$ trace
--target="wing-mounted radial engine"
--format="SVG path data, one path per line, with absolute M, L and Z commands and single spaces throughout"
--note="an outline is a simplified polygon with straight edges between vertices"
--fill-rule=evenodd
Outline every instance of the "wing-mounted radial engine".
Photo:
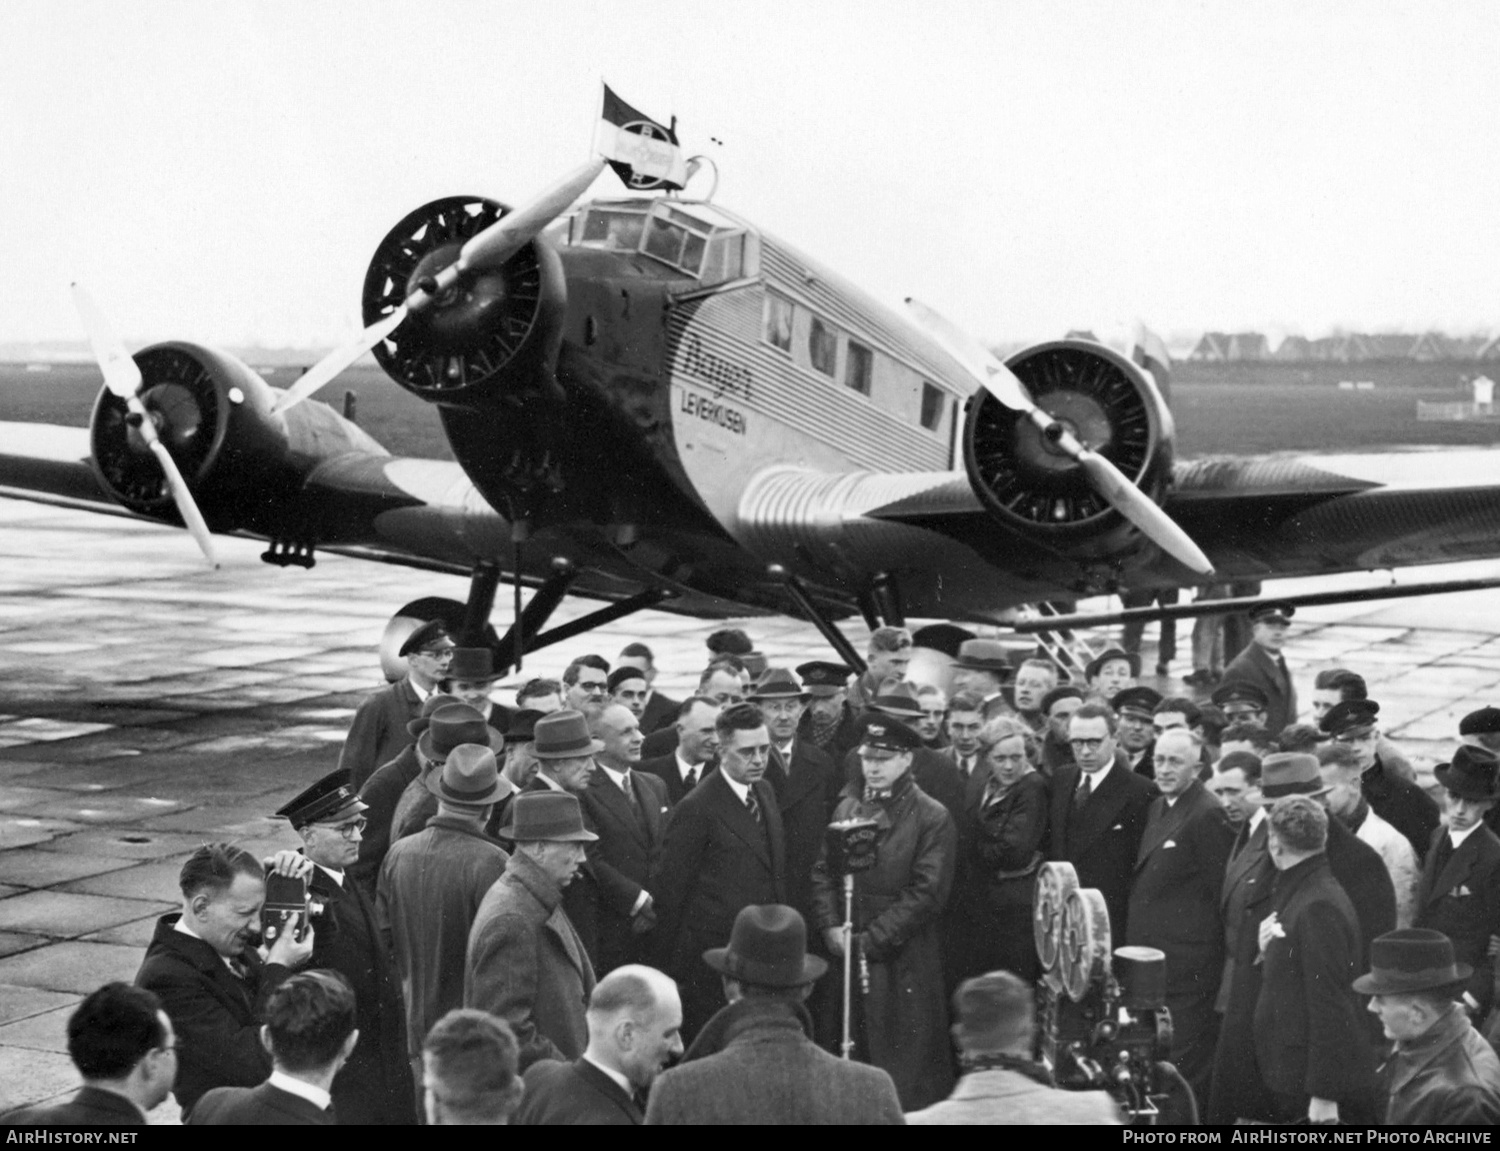
M 373 350 L 380 365 L 400 386 L 430 402 L 474 408 L 505 402 L 517 406 L 546 397 L 558 388 L 552 375 L 561 341 L 567 289 L 556 251 L 540 235 L 528 241 L 502 262 L 483 263 L 442 287 L 436 277 L 458 260 L 466 244 L 500 221 L 509 209 L 495 201 L 471 196 L 453 196 L 428 203 L 405 216 L 377 247 L 366 276 L 362 300 L 365 323 L 374 325 L 417 295 L 432 301 L 420 311 L 414 311 Z
M 1120 475 L 1154 503 L 1159 503 L 1171 476 L 1174 432 L 1171 414 L 1152 379 L 1135 364 L 1101 344 L 1065 339 L 1026 348 L 1005 363 L 1047 419 L 1038 419 L 981 389 L 970 404 L 964 434 L 964 463 L 975 492 L 991 515 L 1024 538 L 1032 538 L 1052 550 L 1080 560 L 1118 559 L 1139 552 L 1147 543 L 1141 532 L 1109 499 L 1067 438 L 1114 465 Z
M 118 502 L 135 512 L 168 522 L 178 522 L 180 505 L 143 426 L 147 420 L 170 455 L 209 527 L 216 532 L 248 530 L 278 538 L 285 533 L 277 515 L 294 500 L 309 472 L 321 461 L 354 450 L 386 454 L 369 436 L 322 404 L 305 405 L 282 415 L 271 414 L 278 394 L 241 360 L 220 351 L 188 343 L 170 342 L 149 346 L 131 357 L 141 376 L 138 390 L 127 397 L 106 385 L 95 402 L 90 429 L 93 466 L 101 483 Z M 141 410 L 132 412 L 130 400 L 135 398 Z

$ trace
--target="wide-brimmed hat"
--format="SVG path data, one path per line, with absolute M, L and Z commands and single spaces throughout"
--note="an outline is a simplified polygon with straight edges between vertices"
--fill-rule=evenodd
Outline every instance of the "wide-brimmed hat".
M 494 665 L 494 653 L 489 647 L 455 647 L 451 660 L 444 674 L 444 680 L 459 680 L 471 682 L 492 682 L 503 676 L 504 670 L 496 671 Z
M 449 753 L 441 769 L 429 772 L 424 781 L 426 788 L 441 801 L 480 807 L 497 802 L 517 790 L 509 779 L 500 774 L 495 754 L 491 749 L 481 744 L 461 744 Z
M 1440 785 L 1459 798 L 1473 801 L 1500 800 L 1500 759 L 1486 749 L 1462 744 L 1454 753 L 1451 763 L 1439 765 L 1434 771 L 1434 776 Z
M 454 697 L 434 690 L 423 702 L 417 717 L 409 722 L 406 726 L 408 733 L 415 738 L 427 730 L 432 715 L 441 707 L 460 702 Z
M 791 671 L 783 668 L 769 668 L 755 683 L 747 696 L 748 700 L 773 699 L 800 699 L 806 696 L 801 685 Z
M 921 719 L 925 717 L 925 712 L 915 691 L 910 685 L 899 681 L 888 680 L 880 688 L 878 693 L 870 702 L 870 707 L 877 711 L 899 718 Z
M 1132 677 L 1138 676 L 1140 672 L 1140 658 L 1138 654 L 1127 653 L 1123 649 L 1112 647 L 1107 649 L 1088 662 L 1085 671 L 1085 679 L 1092 679 L 1099 673 L 1105 664 L 1112 661 L 1121 660 L 1127 662 Z
M 521 793 L 511 804 L 504 825 L 498 833 L 502 838 L 515 842 L 559 841 L 566 842 L 594 842 L 599 837 L 586 829 L 581 805 L 575 796 L 567 792 L 538 790 Z
M 827 971 L 827 963 L 821 958 L 806 954 L 806 925 L 800 913 L 787 905 L 747 905 L 736 916 L 728 947 L 707 949 L 702 957 L 710 967 L 724 975 L 742 982 L 769 987 L 794 987 L 813 983 Z
M 1353 981 L 1353 989 L 1360 994 L 1373 995 L 1401 994 L 1449 988 L 1456 990 L 1471 977 L 1473 970 L 1470 965 L 1456 962 L 1452 942 L 1445 934 L 1434 930 L 1412 928 L 1392 931 L 1377 937 L 1370 947 L 1370 972 Z
M 1458 732 L 1459 736 L 1500 733 L 1500 708 L 1487 706 L 1466 714 L 1459 723 Z
M 1263 757 L 1261 764 L 1260 792 L 1266 801 L 1292 795 L 1321 795 L 1330 790 L 1321 777 L 1319 759 L 1314 755 L 1303 753 L 1276 753 Z
M 535 709 L 525 708 L 514 712 L 510 716 L 504 737 L 508 744 L 529 743 L 535 739 L 535 724 L 549 713 Z
M 504 749 L 504 738 L 499 732 L 489 726 L 478 711 L 468 705 L 449 699 L 447 703 L 434 710 L 417 742 L 417 750 L 426 760 L 443 761 L 453 749 L 464 744 L 486 745 L 496 753 Z
M 564 709 L 551 713 L 536 721 L 534 728 L 534 742 L 533 753 L 539 760 L 577 758 L 593 755 L 604 749 L 604 743 L 591 737 L 586 717 L 581 712 L 571 709 Z
M 955 663 L 957 667 L 975 670 L 984 670 L 1003 674 L 1012 670 L 1009 654 L 1005 646 L 1000 641 L 985 639 L 970 639 L 960 643 Z

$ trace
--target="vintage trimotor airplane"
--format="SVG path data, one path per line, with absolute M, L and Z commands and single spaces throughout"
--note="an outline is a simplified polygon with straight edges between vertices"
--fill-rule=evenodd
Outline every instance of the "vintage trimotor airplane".
M 809 617 L 848 662 L 863 666 L 836 623 L 857 612 L 872 624 L 914 617 L 1005 624 L 1018 606 L 1131 589 L 1393 567 L 1500 555 L 1500 451 L 1173 460 L 1173 416 L 1151 374 L 1125 355 L 1089 340 L 1059 340 L 1024 349 L 1002 365 L 928 308 L 895 311 L 710 198 L 640 193 L 576 204 L 606 164 L 601 155 L 517 211 L 478 196 L 449 196 L 404 217 L 376 248 L 363 288 L 364 332 L 282 393 L 231 354 L 175 341 L 127 355 L 85 295 L 79 305 L 106 379 L 87 430 L 0 421 L 0 493 L 188 525 L 212 559 L 210 531 L 268 539 L 267 562 L 310 566 L 318 549 L 472 576 L 468 603 L 423 598 L 397 611 L 387 638 L 393 644 L 420 618 L 443 616 L 472 636 L 484 634 L 502 578 L 514 583 L 515 609 L 507 637 L 489 636 L 508 660 L 647 606 L 703 617 L 785 612 Z M 396 384 L 438 407 L 456 462 L 397 457 L 323 402 L 301 402 L 369 348 Z M 635 143 L 636 184 L 667 185 L 676 136 L 638 114 L 617 136 Z M 547 630 L 547 617 L 567 593 L 607 601 L 583 619 Z M 1221 609 L 1235 601 L 1179 607 L 1178 614 Z

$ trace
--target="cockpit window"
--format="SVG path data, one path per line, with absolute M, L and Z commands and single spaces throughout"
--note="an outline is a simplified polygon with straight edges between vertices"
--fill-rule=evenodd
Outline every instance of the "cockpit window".
M 673 202 L 658 200 L 642 203 L 591 204 L 576 216 L 568 233 L 570 245 L 641 252 L 709 285 L 737 279 L 744 273 L 744 228 L 731 226 L 710 208 L 699 207 L 713 218 L 703 219 Z
M 639 248 L 645 225 L 645 212 L 594 208 L 581 215 L 581 229 L 576 230 L 572 243 L 614 250 L 635 250 Z

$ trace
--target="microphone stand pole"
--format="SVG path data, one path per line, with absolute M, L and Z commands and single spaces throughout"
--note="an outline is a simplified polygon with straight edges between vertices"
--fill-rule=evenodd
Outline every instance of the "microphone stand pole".
M 853 974 L 852 963 L 854 876 L 851 871 L 844 874 L 845 920 L 842 928 L 843 944 L 843 1025 L 841 1051 L 843 1059 L 852 1060 L 853 1042 L 851 1031 L 851 994 Z

